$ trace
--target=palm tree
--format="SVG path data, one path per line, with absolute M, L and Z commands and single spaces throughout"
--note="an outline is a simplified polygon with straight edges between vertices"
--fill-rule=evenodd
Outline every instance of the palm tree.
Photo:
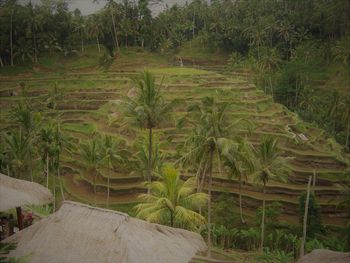
M 203 193 L 195 193 L 194 183 L 192 179 L 188 179 L 186 182 L 182 181 L 179 174 L 174 167 L 169 166 L 164 168 L 162 176 L 162 181 L 156 181 L 151 184 L 152 192 L 151 194 L 141 194 L 138 198 L 144 202 L 135 206 L 137 213 L 137 217 L 145 219 L 151 222 L 166 223 L 173 227 L 176 224 L 181 225 L 185 225 L 191 228 L 205 223 L 205 218 L 193 210 L 206 203 L 208 196 Z
M 96 42 L 98 47 L 99 54 L 101 52 L 100 43 L 100 36 L 103 36 L 103 28 L 101 23 L 100 16 L 93 14 L 87 21 L 87 28 L 88 34 L 92 37 L 96 38 Z
M 334 135 L 336 133 L 337 121 L 338 116 L 339 112 L 339 109 L 341 105 L 341 95 L 338 90 L 334 90 L 331 95 L 329 107 L 327 115 L 328 115 L 328 117 L 333 119 L 333 131 Z
M 61 196 L 64 201 L 65 199 L 63 188 L 63 185 L 60 173 L 61 155 L 64 151 L 71 152 L 71 151 L 74 147 L 72 143 L 72 138 L 66 135 L 62 130 L 60 121 L 58 119 L 54 120 L 56 121 L 55 125 L 53 128 L 53 166 L 57 173 L 56 172 L 59 181 L 60 187 Z M 54 182 L 54 192 L 55 190 L 55 181 Z M 53 177 L 54 179 L 55 180 L 55 177 Z M 55 201 L 54 204 L 55 206 Z
M 22 129 L 14 131 L 10 134 L 6 134 L 4 137 L 5 154 L 8 155 L 9 163 L 14 172 L 14 177 L 18 178 L 22 178 L 22 173 L 25 169 L 28 164 L 28 159 L 30 148 L 29 138 L 23 134 Z
M 275 69 L 277 69 L 282 61 L 279 54 L 278 55 L 277 49 L 271 48 L 262 48 L 260 52 L 260 57 L 256 62 L 256 66 L 259 72 L 263 75 L 268 77 L 271 92 L 272 100 L 274 97 L 273 98 L 274 95 L 273 88 L 271 75 L 272 75 Z M 266 92 L 266 87 L 265 89 L 265 94 Z
M 119 146 L 120 142 L 115 139 L 111 136 L 106 134 L 103 138 L 102 145 L 102 157 L 105 161 L 106 159 L 108 169 L 107 186 L 107 198 L 106 205 L 108 209 L 109 207 L 110 191 L 110 174 L 111 170 L 116 162 L 120 162 L 124 161 L 120 153 Z
M 87 171 L 93 173 L 93 177 L 94 197 L 94 204 L 96 207 L 96 181 L 98 170 L 101 164 L 101 162 L 103 158 L 101 151 L 101 147 L 99 139 L 95 137 L 87 143 L 83 144 L 81 144 L 81 148 L 80 152 L 81 156 L 86 163 L 87 165 Z
M 348 150 L 350 150 L 349 140 L 350 128 L 350 98 L 348 98 L 343 102 L 344 108 L 344 110 L 342 112 L 342 119 L 346 124 L 346 133 L 345 148 Z
M 73 21 L 73 25 L 74 31 L 78 33 L 81 39 L 81 52 L 84 52 L 84 40 L 86 33 L 86 24 L 84 18 L 85 17 L 78 16 L 77 18 L 76 16 L 74 23 Z
M 255 166 L 254 168 L 253 153 L 253 146 L 245 139 L 241 138 L 237 138 L 236 141 L 235 147 L 231 147 L 226 153 L 222 153 L 224 159 L 224 163 L 228 170 L 228 178 L 231 179 L 234 177 L 238 179 L 239 185 L 239 207 L 241 222 L 245 225 L 245 221 L 243 217 L 242 202 L 242 181 L 248 180 L 248 175 L 254 172 Z
M 30 31 L 33 38 L 33 51 L 34 62 L 38 63 L 38 54 L 37 35 L 38 31 L 42 28 L 42 25 L 44 20 L 43 16 L 37 9 L 37 8 L 34 9 L 32 3 L 31 5 L 31 1 L 28 5 L 29 6 L 30 14 L 30 15 L 28 19 L 28 31 Z
M 149 72 L 145 71 L 140 79 L 135 79 L 134 82 L 137 88 L 137 95 L 133 98 L 127 98 L 124 104 L 126 118 L 131 124 L 144 129 L 148 129 L 149 133 L 148 166 L 148 184 L 150 185 L 152 176 L 152 163 L 153 129 L 157 127 L 166 120 L 173 105 L 173 102 L 169 103 L 166 103 L 163 98 L 160 89 L 161 85 L 159 86 L 156 85 L 154 77 Z M 148 188 L 148 194 L 150 191 L 150 186 Z
M 181 161 L 184 164 L 188 163 L 196 166 L 197 170 L 196 178 L 197 180 L 197 191 L 202 191 L 205 179 L 208 179 L 208 219 L 208 257 L 211 253 L 211 202 L 212 180 L 212 176 L 214 157 L 216 155 L 219 162 L 219 170 L 220 168 L 220 151 L 232 143 L 228 138 L 228 131 L 230 127 L 226 122 L 225 113 L 227 108 L 227 104 L 217 104 L 213 97 L 205 97 L 202 101 L 201 105 L 195 105 L 189 109 L 190 122 L 195 125 L 190 135 L 185 141 L 184 148 L 185 154 L 177 161 Z
M 54 139 L 54 132 L 53 127 L 50 123 L 48 126 L 42 128 L 40 132 L 40 140 L 41 142 L 40 149 L 42 156 L 42 160 L 44 163 L 46 167 L 46 186 L 48 189 L 49 185 L 49 181 L 50 163 L 52 167 L 52 154 Z
M 119 12 L 117 4 L 113 1 L 115 0 L 109 0 L 106 6 L 107 10 L 109 10 L 109 11 L 111 15 L 112 22 L 114 35 L 116 47 L 119 52 L 119 46 L 118 35 L 117 33 L 115 19 L 114 14 L 115 12 Z
M 290 170 L 287 165 L 288 158 L 282 156 L 280 151 L 277 146 L 278 142 L 277 138 L 268 137 L 264 137 L 258 148 L 255 151 L 257 163 L 256 162 L 257 179 L 263 186 L 263 205 L 262 212 L 261 235 L 260 247 L 262 250 L 264 243 L 265 219 L 265 203 L 266 185 L 270 179 L 286 180 Z
M 27 142 L 29 145 L 29 152 L 28 156 L 29 169 L 31 181 L 33 181 L 32 165 L 32 161 L 34 153 L 34 143 L 36 139 L 37 132 L 41 124 L 41 114 L 38 112 L 33 112 L 29 102 L 25 101 L 26 102 L 21 102 L 15 106 L 12 110 L 12 115 L 15 121 L 19 126 L 25 137 L 27 137 Z
M 63 93 L 61 89 L 59 88 L 57 80 L 54 84 L 54 85 L 50 90 L 47 97 L 46 101 L 47 107 L 53 110 L 56 110 L 57 108 L 58 103 L 63 99 Z

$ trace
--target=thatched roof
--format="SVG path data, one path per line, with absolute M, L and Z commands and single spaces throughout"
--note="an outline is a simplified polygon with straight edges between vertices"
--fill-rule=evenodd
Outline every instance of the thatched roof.
M 41 205 L 49 203 L 52 201 L 53 197 L 50 191 L 46 188 L 39 184 L 23 180 L 15 179 L 0 173 L 0 211 L 5 211 L 17 207 L 25 205 Z
M 315 249 L 317 250 L 314 250 L 310 253 L 302 257 L 297 263 L 349 263 L 350 261 L 350 253 L 337 252 L 329 250 L 319 249 Z
M 206 250 L 206 246 L 201 236 L 193 232 L 150 223 L 130 217 L 126 214 L 109 210 L 92 207 L 84 204 L 66 201 L 59 210 L 48 217 L 6 239 L 5 242 L 17 242 L 17 249 L 11 252 L 10 256 L 20 257 L 30 254 L 29 262 L 53 262 L 57 263 L 72 262 L 78 263 L 101 262 L 107 263 L 111 262 L 125 263 L 123 262 L 152 263 L 156 262 L 173 263 L 188 262 L 197 252 Z

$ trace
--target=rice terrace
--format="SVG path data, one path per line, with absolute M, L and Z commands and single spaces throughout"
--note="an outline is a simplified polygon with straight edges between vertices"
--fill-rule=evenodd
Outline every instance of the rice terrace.
M 350 262 L 350 72 L 350 5 L 348 1 L 305 0 L 187 1 L 66 1 L 62 0 L 22 1 L 0 0 L 0 217 L 0 262 L 266 262 Z

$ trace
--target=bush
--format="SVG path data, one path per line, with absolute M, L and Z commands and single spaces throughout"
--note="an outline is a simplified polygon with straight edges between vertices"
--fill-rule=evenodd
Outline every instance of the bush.
M 114 58 L 107 53 L 104 53 L 99 59 L 99 65 L 105 69 L 108 69 L 110 67 L 114 60 Z
M 257 260 L 261 262 L 268 263 L 286 263 L 293 262 L 294 258 L 292 253 L 287 253 L 282 250 L 279 250 L 271 251 L 267 248 L 266 248 L 263 255 L 257 257 Z

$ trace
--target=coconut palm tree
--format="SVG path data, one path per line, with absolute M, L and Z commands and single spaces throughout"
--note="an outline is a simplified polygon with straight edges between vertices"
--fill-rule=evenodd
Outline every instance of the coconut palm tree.
M 61 154 L 65 151 L 69 153 L 74 149 L 74 146 L 72 142 L 72 138 L 70 137 L 65 133 L 62 131 L 60 120 L 56 119 L 56 122 L 53 128 L 53 161 L 52 159 L 53 164 L 53 168 L 55 169 L 58 179 L 60 186 L 60 190 L 62 199 L 65 200 L 65 196 L 64 195 L 62 179 L 60 173 L 61 158 Z M 53 177 L 54 181 L 54 192 L 55 190 L 55 177 Z
M 144 71 L 142 77 L 134 80 L 137 89 L 135 98 L 128 97 L 124 103 L 124 109 L 126 118 L 129 123 L 140 128 L 148 129 L 149 133 L 148 166 L 148 176 L 147 180 L 149 185 L 151 183 L 152 173 L 152 163 L 153 129 L 157 127 L 166 120 L 173 105 L 173 102 L 167 103 L 163 98 L 161 92 L 161 85 L 156 85 L 155 80 L 151 73 Z M 148 186 L 148 194 L 150 190 L 150 186 Z
M 186 182 L 182 181 L 178 172 L 175 168 L 168 166 L 164 168 L 162 176 L 162 181 L 156 181 L 151 184 L 152 191 L 151 194 L 140 194 L 139 199 L 143 202 L 135 206 L 137 213 L 137 217 L 145 219 L 150 222 L 154 222 L 170 224 L 170 226 L 181 225 L 185 225 L 191 228 L 205 223 L 205 218 L 193 210 L 205 204 L 207 201 L 208 196 L 204 193 L 195 193 L 194 180 L 189 178 Z
M 242 200 L 242 182 L 248 180 L 249 175 L 254 172 L 255 168 L 253 158 L 254 158 L 253 147 L 245 138 L 236 138 L 236 142 L 235 147 L 231 147 L 226 153 L 222 153 L 225 165 L 228 169 L 228 175 L 227 173 L 229 179 L 236 178 L 239 183 L 239 208 L 241 221 L 244 225 L 245 221 L 243 217 Z
M 334 135 L 336 133 L 337 121 L 337 120 L 339 116 L 339 109 L 341 106 L 341 95 L 338 90 L 334 90 L 331 95 L 331 97 L 329 101 L 329 107 L 328 112 L 327 114 L 329 118 L 333 119 L 333 131 Z
M 31 106 L 28 101 L 24 101 L 17 104 L 12 110 L 12 115 L 16 123 L 20 128 L 26 138 L 27 136 L 27 142 L 29 146 L 29 152 L 27 157 L 28 159 L 29 169 L 31 181 L 33 181 L 32 164 L 32 160 L 35 154 L 34 147 L 35 149 L 35 142 L 39 128 L 41 125 L 41 114 L 32 110 Z M 25 87 L 23 84 L 23 89 Z M 25 94 L 25 91 L 22 92 Z
M 218 104 L 213 97 L 205 97 L 202 101 L 200 105 L 195 105 L 189 108 L 189 120 L 194 126 L 191 133 L 185 142 L 184 147 L 185 154 L 178 160 L 184 164 L 194 164 L 197 169 L 196 180 L 197 178 L 197 191 L 202 191 L 205 180 L 208 179 L 208 219 L 208 256 L 210 256 L 211 242 L 211 204 L 212 176 L 214 157 L 215 155 L 218 160 L 220 170 L 220 153 L 223 149 L 228 147 L 232 143 L 228 138 L 228 132 L 231 126 L 226 123 L 225 113 L 228 105 L 224 103 L 222 104 Z
M 18 132 L 18 130 L 13 131 L 11 134 L 6 134 L 4 137 L 4 143 L 5 153 L 8 157 L 10 166 L 13 171 L 14 177 L 18 178 L 22 178 L 23 172 L 28 164 L 28 159 L 30 148 L 29 138 L 25 135 L 21 128 Z
M 102 155 L 100 142 L 98 138 L 96 137 L 95 137 L 87 143 L 83 144 L 81 144 L 81 148 L 80 153 L 82 158 L 85 162 L 87 166 L 87 171 L 93 173 L 93 177 L 94 197 L 94 204 L 96 207 L 96 182 L 98 170 L 101 164 L 103 159 L 103 155 Z
M 110 191 L 110 175 L 111 169 L 113 169 L 115 163 L 124 161 L 121 155 L 119 147 L 120 147 L 120 142 L 111 136 L 109 135 L 105 135 L 102 139 L 102 158 L 106 161 L 108 170 L 107 185 L 107 196 L 106 205 L 108 209 L 109 207 Z
M 111 18 L 113 27 L 113 31 L 115 40 L 116 47 L 119 52 L 119 44 L 117 31 L 116 27 L 115 14 L 116 12 L 118 14 L 120 11 L 118 6 L 119 5 L 115 3 L 114 0 L 108 0 L 108 2 L 106 6 L 106 9 L 109 10 L 110 14 L 111 14 Z
M 59 88 L 57 80 L 54 84 L 54 85 L 50 90 L 46 99 L 46 104 L 49 109 L 56 110 L 57 108 L 58 103 L 62 100 L 64 95 L 61 89 Z
M 40 132 L 40 142 L 39 152 L 40 150 L 42 160 L 46 168 L 45 173 L 46 171 L 46 187 L 49 188 L 49 176 L 50 168 L 52 168 L 52 160 L 53 154 L 52 149 L 53 151 L 54 137 L 54 131 L 53 126 L 50 124 L 42 128 Z
M 80 16 L 77 16 L 73 22 L 73 27 L 74 32 L 77 32 L 81 40 L 81 52 L 84 52 L 84 39 L 86 35 L 86 23 L 84 17 Z
M 102 22 L 99 15 L 93 14 L 92 16 L 88 18 L 87 23 L 87 31 L 90 37 L 96 38 L 96 42 L 98 47 L 99 54 L 101 52 L 100 43 L 100 39 L 101 35 L 103 38 L 103 27 Z
M 277 138 L 268 137 L 264 137 L 261 142 L 257 149 L 255 149 L 256 161 L 256 178 L 259 183 L 263 185 L 263 204 L 262 213 L 261 234 L 260 247 L 262 250 L 264 243 L 265 219 L 265 203 L 266 186 L 270 179 L 276 179 L 286 181 L 287 177 L 290 172 L 290 170 L 287 165 L 288 161 L 288 158 L 281 155 L 281 152 L 278 148 L 278 142 Z

